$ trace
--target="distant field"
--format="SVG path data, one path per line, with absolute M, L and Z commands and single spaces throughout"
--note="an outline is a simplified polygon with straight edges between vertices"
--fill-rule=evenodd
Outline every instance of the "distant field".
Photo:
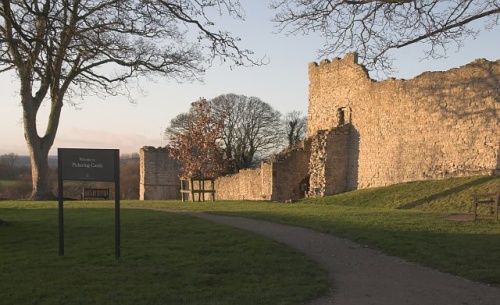
M 30 161 L 30 157 L 26 155 L 18 155 L 14 165 L 19 167 L 26 166 L 31 166 Z M 48 163 L 50 167 L 57 167 L 58 163 L 57 155 L 51 155 L 49 156 L 48 157 Z M 136 160 L 134 159 L 123 159 L 122 157 L 122 160 Z
M 19 155 L 16 160 L 14 164 L 14 165 L 19 167 L 26 166 L 31 166 L 30 161 L 30 157 L 26 155 Z M 57 156 L 49 156 L 48 158 L 48 162 L 50 167 L 57 167 Z
M 21 183 L 21 181 L 19 180 L 0 180 L 0 186 L 7 186 L 7 187 L 15 185 L 19 183 Z

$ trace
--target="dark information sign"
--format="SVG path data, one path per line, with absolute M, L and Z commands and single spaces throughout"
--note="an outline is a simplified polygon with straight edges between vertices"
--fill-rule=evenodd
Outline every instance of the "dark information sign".
M 64 233 L 63 198 L 63 180 L 82 181 L 114 182 L 115 188 L 115 255 L 117 259 L 120 257 L 120 174 L 119 153 L 119 149 L 86 149 L 64 148 L 58 148 L 58 168 L 59 226 L 59 255 L 64 256 Z
M 94 181 L 113 182 L 116 180 L 115 173 L 115 160 L 116 150 L 110 149 L 82 149 L 60 148 L 58 152 L 59 163 L 62 168 L 62 180 L 87 181 Z

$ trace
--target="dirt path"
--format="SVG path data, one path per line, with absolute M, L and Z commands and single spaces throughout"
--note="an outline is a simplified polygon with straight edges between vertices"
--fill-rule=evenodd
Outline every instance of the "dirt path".
M 431 305 L 500 305 L 500 288 L 492 287 L 416 265 L 399 258 L 385 255 L 377 251 L 363 247 L 353 242 L 323 234 L 307 229 L 268 222 L 238 217 L 232 217 L 193 212 L 183 212 L 181 213 L 247 230 L 263 235 L 294 248 L 304 253 L 320 264 L 328 273 L 333 284 L 327 295 L 310 303 L 312 305 L 332 304 L 337 305 L 403 305 L 408 304 Z

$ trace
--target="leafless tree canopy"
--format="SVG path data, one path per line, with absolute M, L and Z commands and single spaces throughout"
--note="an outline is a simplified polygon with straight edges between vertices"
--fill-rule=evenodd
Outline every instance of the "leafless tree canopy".
M 291 146 L 302 141 L 305 137 L 307 130 L 307 116 L 303 116 L 300 111 L 291 111 L 284 116 L 283 121 L 283 128 L 286 135 L 287 141 L 288 146 Z
M 223 94 L 209 101 L 209 105 L 213 115 L 219 118 L 224 118 L 221 139 L 226 160 L 232 160 L 233 168 L 229 171 L 236 172 L 240 169 L 252 167 L 259 158 L 266 157 L 283 147 L 284 139 L 284 134 L 281 122 L 281 113 L 257 97 L 248 97 L 243 95 L 231 94 Z M 172 119 L 169 126 L 166 130 L 167 135 L 184 130 L 186 133 L 189 128 L 189 115 L 184 113 L 179 115 Z
M 165 140 L 169 140 L 172 135 L 180 133 L 184 133 L 189 131 L 190 117 L 189 113 L 182 113 L 171 119 L 170 124 L 165 130 L 164 136 Z
M 319 51 L 320 56 L 338 56 L 348 52 L 357 51 L 367 68 L 381 70 L 387 72 L 391 72 L 392 62 L 389 51 L 417 43 L 425 43 L 428 47 L 424 57 L 436 58 L 445 56 L 450 45 L 461 47 L 465 38 L 478 35 L 478 30 L 470 27 L 478 21 L 482 21 L 486 29 L 491 29 L 499 24 L 500 9 L 500 1 L 496 0 L 275 0 L 270 7 L 277 11 L 274 20 L 278 25 L 279 30 L 294 34 L 307 34 L 311 32 L 319 32 L 325 37 L 325 44 Z
M 0 7 L 0 71 L 17 68 L 21 78 L 29 76 L 32 82 L 38 82 L 38 94 L 43 94 L 45 88 L 55 81 L 59 87 L 66 88 L 76 84 L 79 88 L 78 93 L 100 92 L 104 90 L 108 93 L 116 94 L 116 86 L 132 77 L 156 74 L 179 79 L 194 78 L 204 71 L 207 63 L 216 58 L 227 59 L 238 65 L 257 63 L 250 57 L 251 51 L 241 50 L 237 45 L 239 38 L 233 37 L 227 32 L 215 30 L 207 15 L 210 9 L 226 13 L 237 18 L 242 18 L 242 9 L 237 1 L 225 0 L 195 1 L 188 0 L 174 1 L 155 0 L 151 1 L 85 0 L 46 0 L 42 1 L 4 0 Z
M 179 80 L 196 79 L 213 60 L 219 59 L 237 65 L 249 65 L 260 64 L 259 60 L 254 60 L 251 52 L 238 46 L 239 39 L 228 32 L 217 29 L 210 17 L 222 14 L 235 18 L 243 18 L 243 12 L 238 0 L 128 0 L 0 0 L 0 72 L 14 70 L 19 79 L 19 91 L 23 113 L 24 132 L 32 162 L 34 199 L 49 199 L 51 194 L 47 185 L 47 156 L 56 136 L 63 104 L 70 102 L 72 96 L 97 95 L 114 95 L 126 92 L 126 85 L 134 77 L 158 75 Z M 39 135 L 36 122 L 38 110 L 44 100 L 50 100 L 51 108 L 45 133 Z
M 283 133 L 280 125 L 281 113 L 273 108 L 267 103 L 256 97 L 248 97 L 243 95 L 231 94 L 223 94 L 209 101 L 214 109 L 214 113 L 225 118 L 223 133 L 224 148 L 228 157 L 230 154 L 233 161 L 234 167 L 233 171 L 236 172 L 240 169 L 252 167 L 256 161 L 266 157 L 275 152 L 282 147 L 283 139 Z

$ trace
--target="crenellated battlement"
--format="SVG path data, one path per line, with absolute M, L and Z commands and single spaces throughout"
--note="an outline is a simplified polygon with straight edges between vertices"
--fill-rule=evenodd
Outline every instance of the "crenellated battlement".
M 351 53 L 347 53 L 344 57 L 343 59 L 342 59 L 338 57 L 333 58 L 332 60 L 326 59 L 321 60 L 319 64 L 315 62 L 310 62 L 309 64 L 309 68 L 324 66 L 331 64 L 358 64 L 358 54 L 355 52 Z

